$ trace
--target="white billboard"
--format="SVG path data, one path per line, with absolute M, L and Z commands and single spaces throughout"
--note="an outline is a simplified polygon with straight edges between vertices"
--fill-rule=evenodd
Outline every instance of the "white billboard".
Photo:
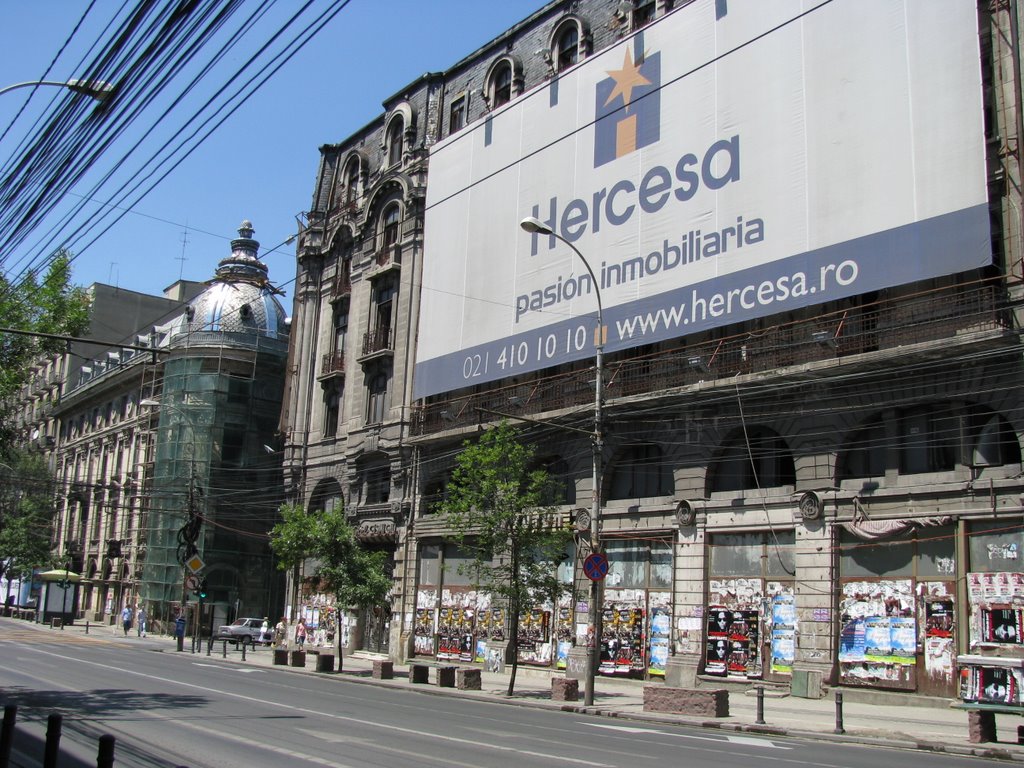
M 414 398 L 423 397 L 592 356 L 599 294 L 609 351 L 683 336 L 699 331 L 990 263 L 977 11 L 973 0 L 697 1 L 668 15 L 437 145 L 431 150 Z M 594 270 L 597 286 L 574 250 L 553 236 L 524 233 L 519 221 L 532 215 L 573 245 Z

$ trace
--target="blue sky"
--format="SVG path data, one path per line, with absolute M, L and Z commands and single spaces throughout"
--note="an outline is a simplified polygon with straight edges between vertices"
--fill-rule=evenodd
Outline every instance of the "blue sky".
M 147 196 L 90 246 L 76 250 L 73 281 L 81 285 L 102 282 L 145 293 L 158 293 L 179 278 L 209 280 L 243 218 L 252 221 L 273 281 L 285 289 L 289 310 L 294 266 L 294 245 L 266 254 L 296 231 L 296 215 L 309 208 L 321 145 L 342 140 L 381 113 L 381 102 L 427 71 L 442 71 L 545 4 L 541 0 L 353 0 L 332 22 Z M 41 77 L 83 13 L 85 0 L 2 0 L 4 24 L 0 25 L 0 87 Z M 50 75 L 51 80 L 76 77 L 73 67 L 118 7 L 112 0 L 97 0 L 95 8 Z M 0 125 L 5 128 L 30 91 L 24 88 L 0 96 Z M 0 146 L 0 156 L 5 162 L 32 124 L 22 118 Z M 300 5 L 296 0 L 278 0 L 273 11 L 282 17 Z M 41 89 L 25 113 L 54 95 Z M 102 158 L 96 172 L 110 171 Z M 29 238 L 26 249 L 39 239 Z

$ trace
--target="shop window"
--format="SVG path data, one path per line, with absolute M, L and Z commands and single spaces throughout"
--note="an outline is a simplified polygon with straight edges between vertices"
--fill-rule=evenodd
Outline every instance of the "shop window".
M 424 545 L 420 547 L 419 564 L 419 582 L 420 586 L 440 586 L 440 549 L 438 545 Z
M 556 39 L 556 61 L 557 71 L 562 71 L 576 64 L 579 59 L 579 30 L 576 22 L 567 22 L 559 32 Z
M 909 474 L 951 471 L 955 466 L 956 449 L 960 432 L 960 419 L 947 409 L 940 406 L 931 406 L 906 411 L 901 420 L 900 453 L 900 473 Z
M 449 135 L 459 131 L 466 125 L 466 96 L 460 96 L 452 101 L 449 113 Z
M 621 453 L 614 463 L 609 499 L 636 499 L 671 495 L 673 491 L 673 481 L 670 469 L 663 459 L 661 450 L 658 446 L 646 444 L 630 447 Z
M 386 138 L 386 150 L 388 166 L 393 166 L 401 162 L 403 152 L 404 130 L 404 119 L 400 115 L 394 117 L 391 121 L 388 126 Z
M 776 433 L 764 427 L 753 427 L 746 431 L 737 429 L 726 442 L 719 457 L 711 471 L 711 491 L 716 492 L 727 492 L 779 487 L 795 484 L 795 468 L 792 455 L 784 440 Z
M 443 579 L 446 586 L 468 586 L 472 584 L 472 565 L 475 561 L 474 554 L 454 543 L 447 543 L 444 547 Z
M 839 480 L 861 478 L 884 477 L 887 463 L 887 436 L 884 422 L 878 417 L 856 432 L 847 443 L 839 457 L 837 474 Z
M 714 578 L 744 577 L 790 579 L 795 572 L 795 534 L 791 529 L 774 533 L 715 534 L 712 538 L 710 554 L 710 572 Z

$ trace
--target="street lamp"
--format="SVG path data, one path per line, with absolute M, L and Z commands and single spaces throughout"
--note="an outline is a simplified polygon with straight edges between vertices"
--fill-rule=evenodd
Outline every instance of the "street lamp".
M 100 102 L 104 102 L 113 94 L 114 86 L 104 81 L 92 80 L 71 79 L 66 81 L 49 81 L 43 80 L 22 82 L 0 88 L 0 95 L 19 88 L 43 86 L 50 86 L 66 88 L 72 91 L 89 97 Z
M 595 360 L 594 430 L 591 436 L 592 448 L 592 505 L 590 521 L 591 554 L 600 552 L 599 531 L 599 521 L 601 508 L 602 462 L 603 440 L 602 432 L 603 368 L 603 352 L 605 340 L 605 329 L 603 321 L 603 310 L 599 282 L 588 261 L 574 245 L 536 217 L 526 217 L 520 223 L 521 228 L 531 234 L 551 236 L 566 244 L 579 258 L 591 277 L 597 302 L 597 327 L 594 334 Z M 599 580 L 593 579 L 591 583 L 589 607 L 589 622 L 592 633 L 584 696 L 584 706 L 593 706 L 596 674 L 600 661 L 600 651 L 602 615 L 599 601 L 601 593 Z

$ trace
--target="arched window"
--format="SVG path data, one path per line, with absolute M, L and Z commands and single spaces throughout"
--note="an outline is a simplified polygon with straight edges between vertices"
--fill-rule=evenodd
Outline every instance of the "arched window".
M 400 116 L 396 116 L 390 122 L 387 129 L 386 148 L 388 166 L 392 166 L 397 164 L 401 161 L 403 152 L 404 130 L 404 119 Z
M 609 494 L 609 499 L 636 499 L 672 495 L 674 488 L 672 474 L 669 467 L 663 460 L 661 449 L 657 446 L 648 444 L 628 447 L 615 459 Z
M 737 429 L 725 443 L 720 456 L 712 468 L 711 487 L 712 492 L 754 490 L 795 484 L 795 467 L 792 455 L 784 440 L 777 433 L 767 428 L 754 426 L 745 431 Z
M 997 414 L 987 413 L 973 417 L 972 432 L 975 436 L 971 454 L 971 462 L 974 467 L 997 466 L 1021 463 L 1021 452 L 1017 436 L 1007 421 Z
M 556 71 L 562 71 L 576 64 L 579 59 L 579 31 L 575 22 L 566 23 L 557 35 L 555 49 Z
M 513 71 L 511 62 L 507 61 L 503 61 L 494 69 L 491 75 L 489 90 L 490 104 L 492 108 L 497 108 L 509 102 L 512 97 L 512 93 Z
M 358 158 L 353 156 L 349 160 L 345 168 L 343 183 L 344 183 L 344 202 L 351 205 L 355 203 L 358 198 L 359 176 L 359 162 Z

